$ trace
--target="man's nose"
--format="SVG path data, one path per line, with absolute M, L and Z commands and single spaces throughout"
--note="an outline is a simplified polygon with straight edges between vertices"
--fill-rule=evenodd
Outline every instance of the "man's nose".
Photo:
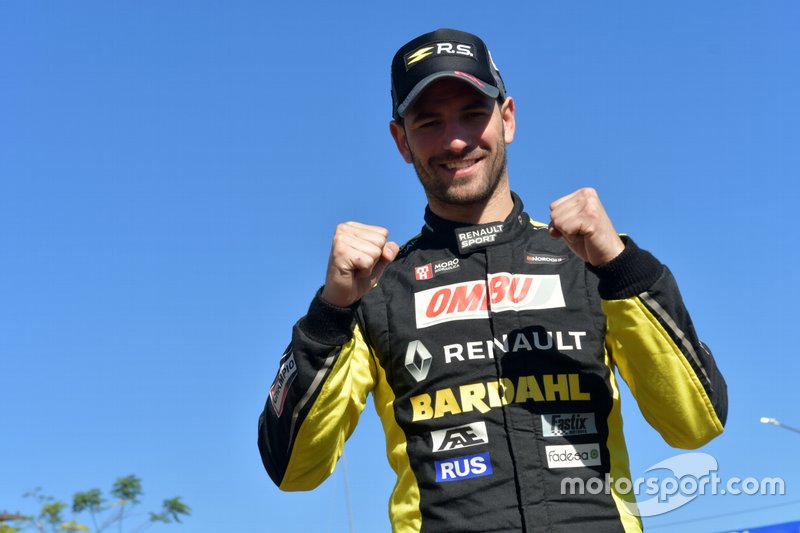
M 459 153 L 463 151 L 470 143 L 470 135 L 468 131 L 460 121 L 450 121 L 445 128 L 443 140 L 443 148 L 448 151 Z

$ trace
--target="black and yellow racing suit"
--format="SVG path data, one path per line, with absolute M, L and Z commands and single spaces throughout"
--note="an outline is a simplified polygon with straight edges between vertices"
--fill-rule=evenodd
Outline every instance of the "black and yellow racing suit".
M 426 209 L 423 232 L 404 246 L 373 289 L 350 308 L 335 308 L 317 297 L 295 327 L 259 422 L 258 448 L 269 475 L 282 490 L 311 490 L 331 474 L 371 392 L 385 432 L 388 459 L 398 478 L 388 507 L 394 532 L 444 532 L 572 531 L 586 524 L 594 531 L 640 531 L 641 523 L 632 510 L 634 496 L 616 492 L 617 483 L 598 494 L 564 492 L 563 479 L 630 479 L 615 367 L 631 389 L 645 418 L 671 446 L 696 449 L 722 432 L 727 412 L 727 387 L 707 347 L 699 340 L 670 271 L 627 237 L 623 253 L 600 268 L 587 265 L 559 239 L 550 238 L 545 225 L 530 220 L 516 194 L 512 214 L 502 223 L 468 226 L 444 220 Z

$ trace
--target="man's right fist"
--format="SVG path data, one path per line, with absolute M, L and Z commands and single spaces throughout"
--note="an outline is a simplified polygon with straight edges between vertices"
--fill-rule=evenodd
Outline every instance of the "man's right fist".
M 335 232 L 328 265 L 325 285 L 321 295 L 326 302 L 341 307 L 348 307 L 363 297 L 376 283 L 386 267 L 396 257 L 400 247 L 394 242 L 387 242 L 388 232 L 386 228 L 353 222 L 347 222 L 338 225 Z

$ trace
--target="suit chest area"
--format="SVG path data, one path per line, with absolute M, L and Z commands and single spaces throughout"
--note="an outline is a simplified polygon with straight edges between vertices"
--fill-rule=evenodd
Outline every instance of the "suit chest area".
M 415 251 L 397 266 L 389 286 L 384 286 L 386 333 L 375 339 L 389 383 L 398 399 L 409 399 L 419 393 L 451 389 L 457 402 L 465 385 L 470 398 L 475 399 L 479 388 L 484 388 L 483 401 L 487 406 L 504 401 L 521 387 L 527 389 L 533 401 L 552 402 L 586 397 L 580 375 L 608 373 L 603 359 L 605 323 L 593 276 L 587 275 L 583 262 L 558 241 L 554 241 L 543 231 L 532 231 L 526 238 L 480 250 L 465 256 L 440 249 Z
M 393 396 L 394 418 L 404 433 L 407 454 L 419 488 L 424 521 L 437 525 L 438 511 L 457 499 L 464 503 L 459 513 L 479 508 L 481 498 L 506 503 L 507 511 L 473 517 L 475 530 L 498 529 L 497 520 L 520 516 L 517 507 L 533 514 L 551 494 L 557 494 L 562 475 L 593 475 L 609 471 L 610 458 L 606 445 L 613 396 L 605 353 L 605 319 L 594 279 L 581 260 L 543 231 L 532 231 L 526 238 L 490 247 L 465 256 L 445 250 L 416 250 L 397 265 L 382 289 L 386 327 L 380 334 L 369 333 Z M 518 524 L 509 522 L 504 529 L 519 529 Z

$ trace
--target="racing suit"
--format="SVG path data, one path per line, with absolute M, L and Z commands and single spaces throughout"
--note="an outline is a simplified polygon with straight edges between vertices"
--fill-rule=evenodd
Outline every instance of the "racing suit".
M 394 532 L 446 532 L 569 531 L 588 524 L 593 531 L 641 531 L 633 495 L 620 493 L 612 482 L 609 492 L 572 494 L 561 486 L 564 478 L 630 479 L 615 367 L 629 386 L 645 418 L 672 447 L 697 448 L 722 432 L 727 413 L 727 387 L 708 348 L 699 341 L 670 271 L 626 236 L 624 251 L 608 264 L 593 268 L 571 252 L 561 239 L 550 238 L 545 225 L 530 220 L 516 194 L 513 211 L 504 222 L 471 226 L 445 220 L 426 210 L 423 232 L 406 244 L 385 270 L 378 284 L 349 309 L 330 306 L 317 293 L 306 316 L 297 322 L 259 422 L 258 444 L 263 462 L 273 481 L 283 490 L 310 490 L 331 474 L 371 392 L 385 432 L 387 457 L 398 478 L 388 506 Z

